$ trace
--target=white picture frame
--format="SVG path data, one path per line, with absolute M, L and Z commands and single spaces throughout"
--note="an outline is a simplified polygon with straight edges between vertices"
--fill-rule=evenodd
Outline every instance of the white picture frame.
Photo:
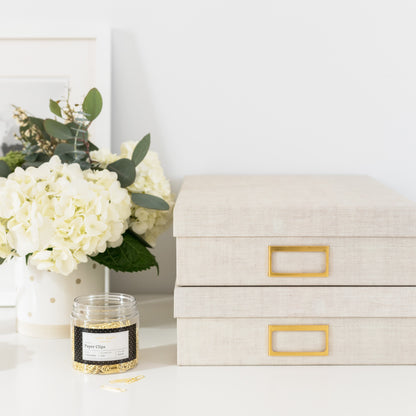
M 0 68 L 0 83 L 8 93 L 8 98 L 13 88 L 7 82 L 14 82 L 20 92 L 17 97 L 21 96 L 27 85 L 28 95 L 32 86 L 34 91 L 41 89 L 43 93 L 38 95 L 46 95 L 46 89 L 54 83 L 54 87 L 49 91 L 59 91 L 66 79 L 70 89 L 70 100 L 74 103 L 80 103 L 90 88 L 95 87 L 102 93 L 104 105 L 100 116 L 96 119 L 91 127 L 91 139 L 98 147 L 111 149 L 111 32 L 108 27 L 100 26 L 94 26 L 87 29 L 76 29 L 76 24 L 66 27 L 33 27 L 25 25 L 20 28 L 18 24 L 14 24 L 9 27 L 2 26 L 0 30 L 0 53 L 2 64 Z M 0 306 L 11 306 L 15 304 L 16 292 L 12 279 L 12 274 L 5 263 L 0 267 Z M 36 116 L 36 108 L 24 108 Z M 105 282 L 108 290 L 108 271 Z M 37 102 L 32 96 L 30 103 Z M 10 104 L 22 105 L 19 101 Z M 58 99 L 66 97 L 48 97 L 54 99 Z

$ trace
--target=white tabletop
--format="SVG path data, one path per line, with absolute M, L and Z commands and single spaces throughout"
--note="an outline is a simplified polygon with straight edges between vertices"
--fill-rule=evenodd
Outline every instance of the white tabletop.
M 329 415 L 334 416 L 349 415 L 416 415 L 416 367 L 407 366 L 363 367 L 320 366 L 310 367 L 176 367 L 176 328 L 172 313 L 173 300 L 171 296 L 147 296 L 139 297 L 141 318 L 140 337 L 140 365 L 124 375 L 87 375 L 74 371 L 71 366 L 71 348 L 69 340 L 45 340 L 26 337 L 15 333 L 15 313 L 13 308 L 0 308 L 0 415 L 69 415 L 73 416 L 94 415 L 224 415 Z M 104 390 L 99 387 L 111 380 L 128 376 L 145 375 L 144 379 L 127 386 L 127 391 L 120 393 Z

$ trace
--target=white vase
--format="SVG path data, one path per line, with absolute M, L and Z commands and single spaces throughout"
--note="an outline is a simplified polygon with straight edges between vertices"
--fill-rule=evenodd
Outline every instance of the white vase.
M 66 338 L 70 336 L 70 315 L 74 298 L 81 295 L 103 293 L 105 288 L 105 268 L 97 263 L 90 261 L 86 263 L 79 264 L 77 270 L 67 276 L 52 272 L 38 270 L 34 267 L 26 265 L 24 258 L 17 258 L 15 262 L 15 273 L 17 285 L 17 299 L 16 303 L 17 319 L 17 332 L 24 335 L 42 338 Z

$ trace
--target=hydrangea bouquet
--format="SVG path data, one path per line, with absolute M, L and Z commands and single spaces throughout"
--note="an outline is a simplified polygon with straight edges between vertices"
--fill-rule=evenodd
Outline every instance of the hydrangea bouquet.
M 62 101 L 50 101 L 49 106 L 55 119 L 42 119 L 30 116 L 22 109 L 16 108 L 15 117 L 19 124 L 20 149 L 9 152 L 0 162 L 0 262 L 13 257 L 25 257 L 28 263 L 40 270 L 47 270 L 67 275 L 76 270 L 78 263 L 84 263 L 91 259 L 116 271 L 135 272 L 158 266 L 156 259 L 149 249 L 155 244 L 157 236 L 169 225 L 174 201 L 169 182 L 165 177 L 157 153 L 150 151 L 150 134 L 138 142 L 122 143 L 120 155 L 114 154 L 104 149 L 99 149 L 90 141 L 88 128 L 102 110 L 102 97 L 97 89 L 91 89 L 81 105 L 70 106 L 69 99 Z

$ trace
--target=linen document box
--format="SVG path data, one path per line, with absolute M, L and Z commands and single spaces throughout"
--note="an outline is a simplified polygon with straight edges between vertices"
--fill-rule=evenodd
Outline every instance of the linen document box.
M 308 364 L 416 364 L 416 205 L 370 177 L 345 175 L 270 175 L 266 176 L 192 176 L 186 178 L 179 194 L 174 213 L 174 231 L 177 247 L 177 273 L 175 293 L 175 313 L 178 329 L 178 365 L 208 365 L 249 364 L 253 365 Z

